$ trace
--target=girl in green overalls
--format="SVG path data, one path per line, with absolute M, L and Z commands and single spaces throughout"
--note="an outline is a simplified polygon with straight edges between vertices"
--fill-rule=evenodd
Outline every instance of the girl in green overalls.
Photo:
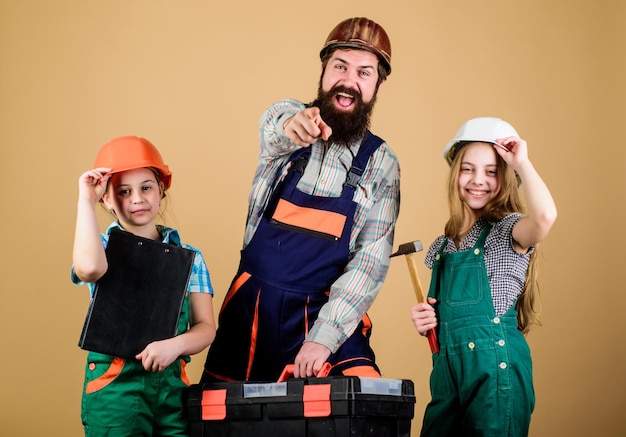
M 213 292 L 207 267 L 200 251 L 181 242 L 177 230 L 157 224 L 163 198 L 171 183 L 171 173 L 157 149 L 147 140 L 133 136 L 115 138 L 99 150 L 93 169 L 80 175 L 76 226 L 73 253 L 72 281 L 77 284 L 88 284 L 93 297 L 95 283 L 109 270 L 105 250 L 111 230 L 120 229 L 138 236 L 186 248 L 195 252 L 185 298 L 179 318 L 177 335 L 167 339 L 151 342 L 131 360 L 92 351 L 88 353 L 82 401 L 82 418 L 85 435 L 90 437 L 187 436 L 188 432 L 184 413 L 183 392 L 190 383 L 184 370 L 190 355 L 198 353 L 210 345 L 216 332 L 212 302 Z M 104 234 L 100 233 L 95 208 L 100 201 L 116 219 Z
M 535 400 L 530 352 L 524 335 L 536 321 L 535 301 L 538 295 L 534 265 L 536 245 L 546 237 L 557 216 L 556 208 L 549 190 L 528 159 L 527 144 L 507 122 L 493 117 L 481 117 L 466 121 L 445 148 L 444 155 L 451 168 L 448 186 L 450 217 L 445 227 L 445 234 L 437 238 L 426 255 L 426 265 L 433 269 L 428 301 L 412 307 L 412 319 L 417 330 L 422 335 L 435 328 L 441 351 L 433 355 L 433 368 L 430 381 L 432 399 L 426 408 L 421 436 L 527 436 Z M 524 187 L 527 211 L 525 216 L 517 187 Z

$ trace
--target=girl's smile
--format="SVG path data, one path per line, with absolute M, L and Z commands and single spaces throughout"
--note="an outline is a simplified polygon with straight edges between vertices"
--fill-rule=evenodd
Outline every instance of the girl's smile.
M 478 197 L 483 196 L 488 193 L 488 191 L 480 190 L 482 191 L 468 189 L 467 191 L 472 195 Z
M 500 184 L 497 171 L 497 157 L 492 144 L 479 142 L 475 142 L 467 145 L 464 149 L 460 170 L 458 184 L 459 194 L 463 202 L 472 210 L 478 212 L 482 211 L 486 204 L 494 198 L 498 193 L 500 189 Z

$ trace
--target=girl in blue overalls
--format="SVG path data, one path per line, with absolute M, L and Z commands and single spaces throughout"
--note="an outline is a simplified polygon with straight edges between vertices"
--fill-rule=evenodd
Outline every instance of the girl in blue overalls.
M 79 284 L 88 284 L 93 295 L 95 284 L 107 271 L 108 265 L 105 250 L 111 229 L 121 229 L 139 236 L 179 246 L 195 251 L 195 257 L 175 337 L 150 343 L 132 360 L 90 351 L 88 355 L 82 401 L 82 419 L 86 436 L 114 436 L 119 437 L 156 436 L 188 436 L 187 425 L 184 415 L 183 392 L 190 383 L 184 370 L 190 356 L 203 350 L 212 342 L 216 331 L 212 303 L 213 292 L 208 271 L 201 252 L 191 246 L 182 244 L 177 230 L 156 224 L 163 198 L 171 183 L 171 173 L 154 145 L 141 137 L 127 136 L 117 138 L 101 147 L 96 158 L 94 168 L 80 175 L 76 226 L 73 253 L 72 282 Z M 100 201 L 117 219 L 109 227 L 104 235 L 100 233 L 95 208 Z
M 421 436 L 527 436 L 535 400 L 530 352 L 524 335 L 536 320 L 534 307 L 537 291 L 534 263 L 536 255 L 535 246 L 546 237 L 556 218 L 556 208 L 549 190 L 528 159 L 526 143 L 506 121 L 490 117 L 481 117 L 466 121 L 444 150 L 444 156 L 451 167 L 448 189 L 450 213 L 444 235 L 437 238 L 427 253 L 426 264 L 433 269 L 428 302 L 412 307 L 412 319 L 418 332 L 424 336 L 431 329 L 436 329 L 441 351 L 433 355 L 433 368 L 430 381 L 432 399 L 426 408 Z M 520 182 L 524 187 L 528 213 L 524 216 L 518 189 Z

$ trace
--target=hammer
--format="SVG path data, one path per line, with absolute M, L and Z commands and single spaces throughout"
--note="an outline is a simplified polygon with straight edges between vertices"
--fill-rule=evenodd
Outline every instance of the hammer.
M 413 284 L 415 293 L 418 303 L 426 303 L 427 301 L 419 278 L 416 260 L 415 256 L 418 252 L 423 250 L 422 244 L 420 240 L 417 240 L 413 242 L 401 244 L 396 252 L 390 255 L 391 258 L 400 255 L 405 255 L 407 263 Z M 432 354 L 439 352 L 439 346 L 435 331 L 432 329 L 426 332 Z

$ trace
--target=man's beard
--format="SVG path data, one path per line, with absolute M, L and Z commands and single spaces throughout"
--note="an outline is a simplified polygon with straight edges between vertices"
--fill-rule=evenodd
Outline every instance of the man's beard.
M 309 105 L 319 107 L 322 120 L 331 127 L 332 131 L 329 141 L 343 145 L 348 146 L 362 139 L 365 135 L 370 125 L 370 118 L 376 99 L 376 92 L 368 103 L 364 103 L 358 91 L 341 86 L 334 87 L 329 91 L 324 91 L 320 82 L 318 90 L 318 97 Z M 350 111 L 343 111 L 336 108 L 335 103 L 336 94 L 340 92 L 346 93 L 354 97 L 355 101 L 354 109 Z

